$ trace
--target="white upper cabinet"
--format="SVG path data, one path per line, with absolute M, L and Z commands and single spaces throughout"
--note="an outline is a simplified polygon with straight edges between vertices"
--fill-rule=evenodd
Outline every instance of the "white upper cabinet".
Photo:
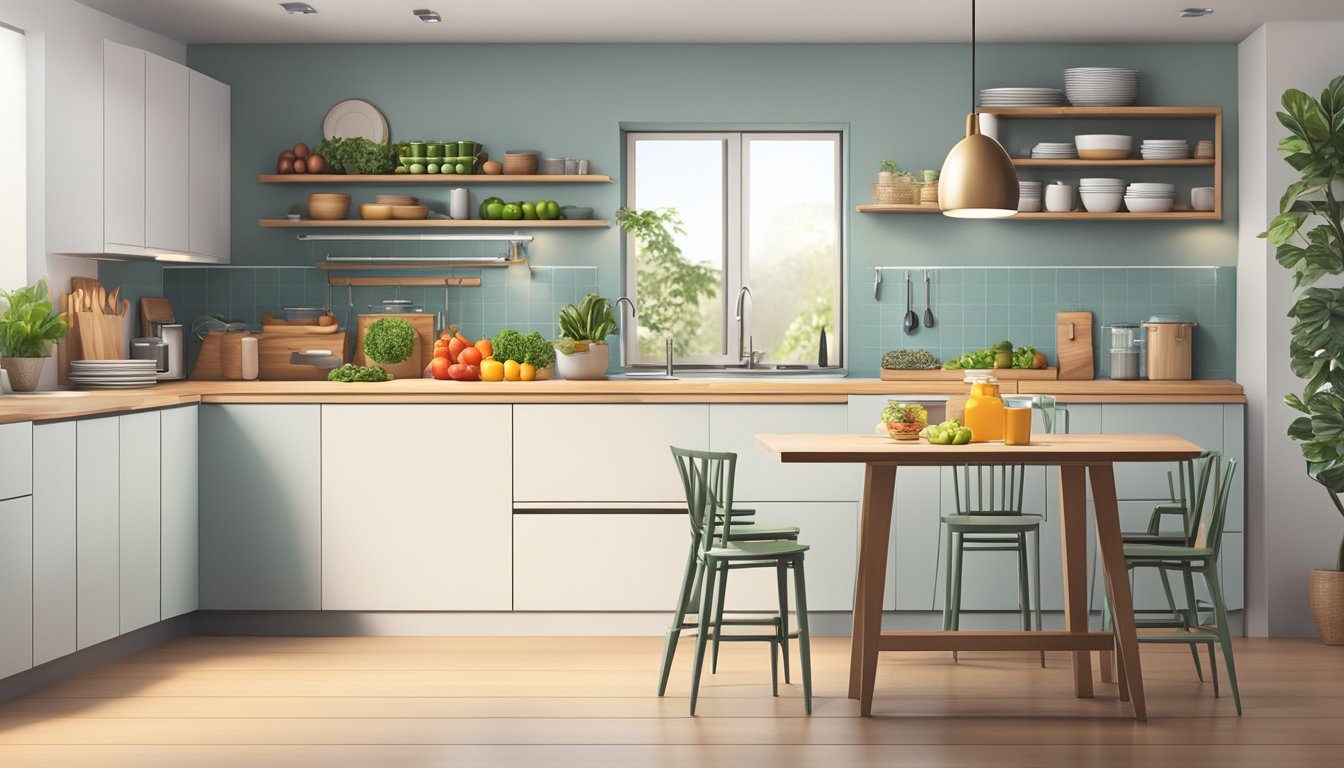
M 225 85 L 152 53 L 104 40 L 103 191 L 103 253 L 147 258 L 160 256 L 202 262 L 228 262 L 229 254 L 230 89 Z
M 182 171 L 181 158 L 187 158 L 190 163 L 189 132 L 182 129 L 189 124 L 189 71 L 185 66 L 152 54 L 145 54 L 144 170 L 145 176 L 144 204 L 146 248 L 152 252 L 188 252 L 191 245 L 188 229 L 188 177 Z

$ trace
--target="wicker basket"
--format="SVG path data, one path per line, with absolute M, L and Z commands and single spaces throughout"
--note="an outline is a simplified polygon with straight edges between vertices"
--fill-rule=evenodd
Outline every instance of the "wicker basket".
M 1344 645 L 1344 572 L 1340 571 L 1316 569 L 1310 573 L 1309 584 L 1309 600 L 1314 621 L 1323 642 L 1327 645 Z
M 902 204 L 917 205 L 920 201 L 920 183 L 874 183 L 872 187 L 873 201 L 878 204 Z

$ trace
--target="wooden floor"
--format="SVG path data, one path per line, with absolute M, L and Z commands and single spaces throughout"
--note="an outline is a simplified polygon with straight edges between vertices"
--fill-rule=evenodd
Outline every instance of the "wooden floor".
M 874 719 L 857 718 L 857 703 L 846 699 L 847 638 L 815 639 L 816 715 L 805 718 L 797 684 L 770 698 L 766 650 L 758 644 L 726 646 L 718 675 L 705 677 L 698 717 L 687 717 L 690 643 L 684 641 L 667 699 L 653 696 L 660 638 L 207 638 L 174 641 L 0 707 L 0 766 L 269 767 L 535 766 L 589 768 L 600 766 L 755 766 L 1062 766 L 1344 766 L 1344 650 L 1308 641 L 1240 640 L 1236 649 L 1246 716 L 1237 718 L 1230 697 L 1215 700 L 1210 683 L 1198 683 L 1186 650 L 1145 645 L 1143 658 L 1151 722 L 1132 721 L 1112 685 L 1100 685 L 1097 700 L 1074 700 L 1066 657 L 1060 653 L 1042 671 L 1034 654 L 963 654 L 958 665 L 946 654 L 884 655 L 880 661 Z

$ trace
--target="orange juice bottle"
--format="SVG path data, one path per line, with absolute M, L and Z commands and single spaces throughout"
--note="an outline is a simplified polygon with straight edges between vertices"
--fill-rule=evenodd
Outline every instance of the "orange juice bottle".
M 1004 405 L 996 378 L 985 373 L 974 376 L 967 375 L 967 379 L 972 382 L 971 392 L 964 408 L 964 425 L 972 430 L 972 443 L 1003 440 L 1005 422 Z

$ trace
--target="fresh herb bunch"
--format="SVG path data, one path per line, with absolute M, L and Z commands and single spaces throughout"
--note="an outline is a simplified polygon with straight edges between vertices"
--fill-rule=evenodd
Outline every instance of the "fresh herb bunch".
M 536 331 L 524 334 L 512 329 L 503 329 L 491 341 L 494 358 L 501 361 L 512 360 L 521 363 L 530 363 L 539 370 L 550 367 L 555 361 L 555 348 Z
M 575 341 L 603 342 L 608 335 L 615 332 L 617 324 L 613 307 L 610 301 L 598 294 L 589 292 L 578 305 L 568 304 L 560 309 L 558 315 L 558 325 L 563 337 Z
M 351 364 L 345 364 L 337 368 L 331 370 L 328 375 L 329 381 L 342 382 L 382 382 L 394 380 L 394 376 L 379 366 L 358 366 Z
M 390 144 L 380 144 L 364 137 L 344 138 L 335 137 L 331 139 L 325 139 L 314 148 L 314 152 L 321 155 L 334 167 L 343 169 L 346 173 L 369 174 L 391 173 L 396 165 L 396 147 Z
M 46 280 L 41 278 L 36 284 L 11 291 L 0 290 L 0 304 L 4 304 L 0 316 L 0 357 L 18 357 L 31 358 L 44 357 L 49 354 L 49 345 L 64 338 L 69 330 L 64 313 L 54 312 Z
M 372 323 L 365 332 L 364 345 L 364 352 L 367 357 L 375 362 L 387 365 L 394 365 L 402 362 L 409 358 L 414 350 L 417 338 L 414 328 L 408 321 L 400 318 L 382 318 Z
M 922 370 L 939 368 L 939 361 L 932 353 L 923 349 L 894 349 L 883 354 L 880 365 L 882 369 L 891 370 Z

